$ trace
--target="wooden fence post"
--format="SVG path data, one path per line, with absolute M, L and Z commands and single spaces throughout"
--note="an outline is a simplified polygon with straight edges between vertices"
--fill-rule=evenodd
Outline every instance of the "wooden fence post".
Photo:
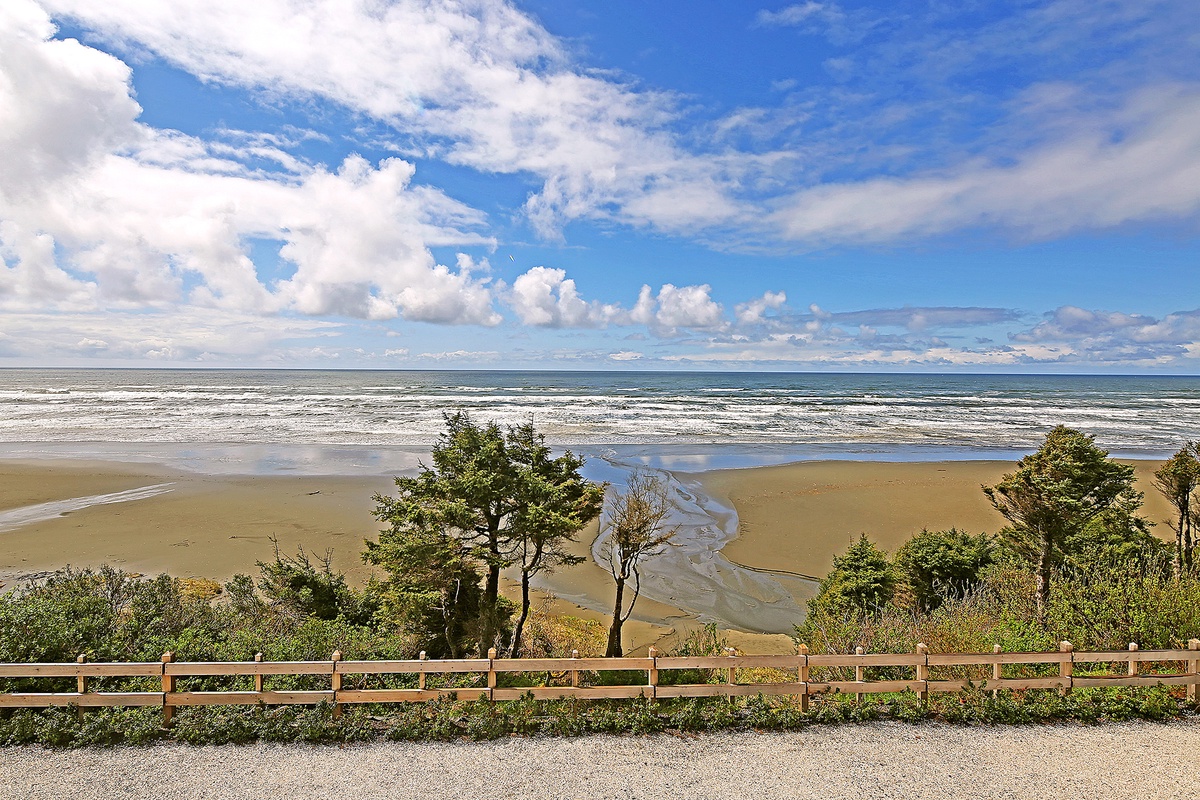
M 732 666 L 727 668 L 727 685 L 731 686 L 736 685 L 736 668 Z M 727 658 L 732 658 L 736 657 L 736 650 L 731 647 L 725 648 Z
M 338 665 L 342 658 L 342 652 L 336 649 L 331 655 L 332 666 L 331 671 L 331 688 L 333 695 L 334 706 L 333 707 L 333 718 L 340 718 L 342 714 L 342 704 L 338 702 L 338 694 L 342 690 L 343 674 L 338 671 Z
M 1139 662 L 1135 661 L 1131 659 L 1128 663 L 1128 669 L 1127 674 L 1130 676 L 1137 676 L 1139 673 Z M 1128 649 L 1131 653 L 1138 651 L 1138 646 L 1135 642 L 1128 645 Z
M 260 694 L 264 691 L 265 677 L 262 673 L 254 674 L 254 691 Z M 254 661 L 257 663 L 263 663 L 263 653 L 259 652 L 254 655 Z
M 658 652 L 656 647 L 652 646 L 648 649 L 648 656 L 651 661 L 650 667 L 648 671 L 648 685 L 650 692 L 650 697 L 647 699 L 656 699 L 659 679 L 659 672 L 657 666 L 657 662 Z M 573 651 L 574 658 L 577 651 Z
M 801 643 L 797 646 L 799 660 L 798 673 L 798 681 L 801 685 L 800 704 L 801 708 L 801 712 L 807 712 L 809 708 L 809 697 L 808 686 L 810 675 L 810 669 L 808 665 L 808 654 L 809 650 L 807 644 Z
M 427 673 L 423 671 L 418 673 L 418 690 L 424 690 L 427 688 Z M 427 651 L 420 651 L 418 660 L 423 661 L 427 660 Z
M 88 677 L 81 674 L 77 676 L 77 692 L 82 695 L 88 691 Z M 88 660 L 86 654 L 80 654 L 77 658 L 77 664 L 86 664 Z M 77 708 L 77 717 L 82 720 L 84 712 L 84 707 L 80 704 Z
M 1197 700 L 1197 686 L 1200 681 L 1200 659 L 1193 659 L 1188 662 L 1187 671 L 1192 675 L 1192 682 L 1188 684 L 1187 691 L 1187 699 L 1194 704 Z M 1188 649 L 1192 651 L 1200 651 L 1200 639 L 1193 638 L 1188 641 Z
M 918 643 L 916 647 L 917 654 L 925 657 L 923 663 L 918 663 L 916 667 L 916 680 L 922 684 L 919 694 L 920 699 L 923 704 L 927 704 L 929 699 L 928 684 L 929 677 L 928 656 L 928 648 L 926 644 L 922 643 Z
M 487 653 L 489 663 L 487 676 L 488 696 L 489 701 L 493 699 L 494 691 L 497 685 L 497 674 L 495 670 L 494 662 L 497 656 L 497 652 L 496 648 L 490 648 Z
M 992 664 L 992 680 L 997 682 L 1002 680 L 1002 663 L 998 660 Z M 1000 644 L 995 644 L 993 648 L 993 654 L 999 655 L 1002 651 L 1002 648 Z M 998 697 L 999 688 L 993 688 L 992 693 L 993 697 Z
M 865 677 L 865 669 L 860 663 L 855 666 L 855 682 L 860 683 L 864 681 Z M 855 655 L 861 656 L 866 652 L 863 646 L 857 646 L 855 649 Z M 858 692 L 856 695 L 856 701 L 861 703 L 864 697 L 864 693 Z
M 167 651 L 162 655 L 161 660 L 163 664 L 163 669 L 161 686 L 164 695 L 163 702 L 163 717 L 164 725 L 168 726 L 172 724 L 174 713 L 174 708 L 169 701 L 169 695 L 175 691 L 176 681 L 175 676 L 167 674 L 166 669 L 167 664 L 174 662 L 175 658 L 173 652 Z
M 580 677 L 579 670 L 573 668 L 570 672 L 571 687 L 578 688 L 580 685 Z M 579 657 L 579 652 L 576 648 L 571 651 L 571 658 L 576 661 Z M 651 648 L 651 652 L 655 652 L 655 648 Z
M 1059 647 L 1059 651 L 1066 657 L 1058 663 L 1060 663 L 1060 677 L 1065 679 L 1059 689 L 1060 694 L 1065 695 L 1070 688 L 1072 683 L 1073 669 L 1073 644 L 1068 641 L 1061 641 Z

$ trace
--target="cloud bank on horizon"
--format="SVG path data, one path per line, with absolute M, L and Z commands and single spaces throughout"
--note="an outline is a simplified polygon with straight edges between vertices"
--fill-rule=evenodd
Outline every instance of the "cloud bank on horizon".
M 1200 20 L 1187 0 L 1050 0 L 958 11 L 929 3 L 775 3 L 727 20 L 728 8 L 665 4 L 648 20 L 637 4 L 617 0 L 603 19 L 575 2 L 233 0 L 9 0 L 0 14 L 0 364 L 592 368 L 617 367 L 1193 371 L 1200 365 L 1200 238 Z

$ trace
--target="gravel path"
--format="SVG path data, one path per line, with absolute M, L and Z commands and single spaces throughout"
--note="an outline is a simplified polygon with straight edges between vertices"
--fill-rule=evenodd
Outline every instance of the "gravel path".
M 1186 722 L 975 728 L 887 723 L 816 727 L 798 733 L 631 737 L 598 736 L 576 739 L 514 739 L 489 743 L 419 744 L 381 743 L 345 747 L 272 745 L 203 747 L 166 745 L 145 749 L 102 749 L 50 751 L 30 747 L 0 748 L 0 799 L 153 797 L 204 800 L 219 798 L 422 798 L 576 798 L 823 798 L 971 797 L 976 798 L 1195 798 L 1200 791 L 1200 719 Z

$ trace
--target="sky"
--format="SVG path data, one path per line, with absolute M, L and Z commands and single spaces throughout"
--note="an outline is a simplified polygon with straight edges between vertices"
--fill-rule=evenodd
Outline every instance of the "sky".
M 52 366 L 781 370 L 1200 374 L 1200 18 L 1193 0 L 1071 0 L 830 2 L 497 0 L 5 0 L 0 5 L 0 366 Z

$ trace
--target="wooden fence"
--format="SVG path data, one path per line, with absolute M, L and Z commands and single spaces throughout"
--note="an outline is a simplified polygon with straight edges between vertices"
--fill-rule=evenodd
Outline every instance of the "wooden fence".
M 912 691 L 926 701 L 930 692 L 957 692 L 972 685 L 989 690 L 1073 689 L 1086 687 L 1185 686 L 1188 699 L 1195 702 L 1200 681 L 1200 639 L 1191 639 L 1187 650 L 1141 650 L 1134 644 L 1121 651 L 1075 652 L 1069 641 L 1061 643 L 1059 651 L 1032 653 L 1002 652 L 998 646 L 990 653 L 930 653 L 924 644 L 910 654 L 844 654 L 809 654 L 803 644 L 791 655 L 659 656 L 653 647 L 645 658 L 497 658 L 494 649 L 483 659 L 435 660 L 347 661 L 336 651 L 328 661 L 268 662 L 259 654 L 253 662 L 176 662 L 169 652 L 157 663 L 93 663 L 80 656 L 76 663 L 0 663 L 0 679 L 76 679 L 75 691 L 0 693 L 0 708 L 97 707 L 161 706 L 167 724 L 178 707 L 212 705 L 334 704 L 335 714 L 346 704 L 421 702 L 451 696 L 459 699 L 514 700 L 529 694 L 538 699 L 562 699 L 722 697 L 767 695 L 796 697 L 805 710 L 811 697 L 833 692 L 858 695 Z M 253 677 L 253 690 L 181 691 L 176 682 L 217 676 Z M 90 691 L 89 680 L 96 678 L 137 678 L 153 682 L 154 691 Z M 327 689 L 290 690 L 266 688 L 271 676 L 327 677 Z M 416 676 L 414 688 L 351 688 L 369 676 Z M 674 683 L 669 672 L 702 670 L 725 681 L 716 683 Z M 593 685 L 592 675 L 617 672 L 646 674 L 622 685 Z M 542 685 L 501 686 L 501 674 L 544 675 Z M 430 685 L 471 675 L 473 685 Z M 868 678 L 868 671 L 891 673 L 883 678 Z M 753 680 L 766 675 L 767 683 Z

